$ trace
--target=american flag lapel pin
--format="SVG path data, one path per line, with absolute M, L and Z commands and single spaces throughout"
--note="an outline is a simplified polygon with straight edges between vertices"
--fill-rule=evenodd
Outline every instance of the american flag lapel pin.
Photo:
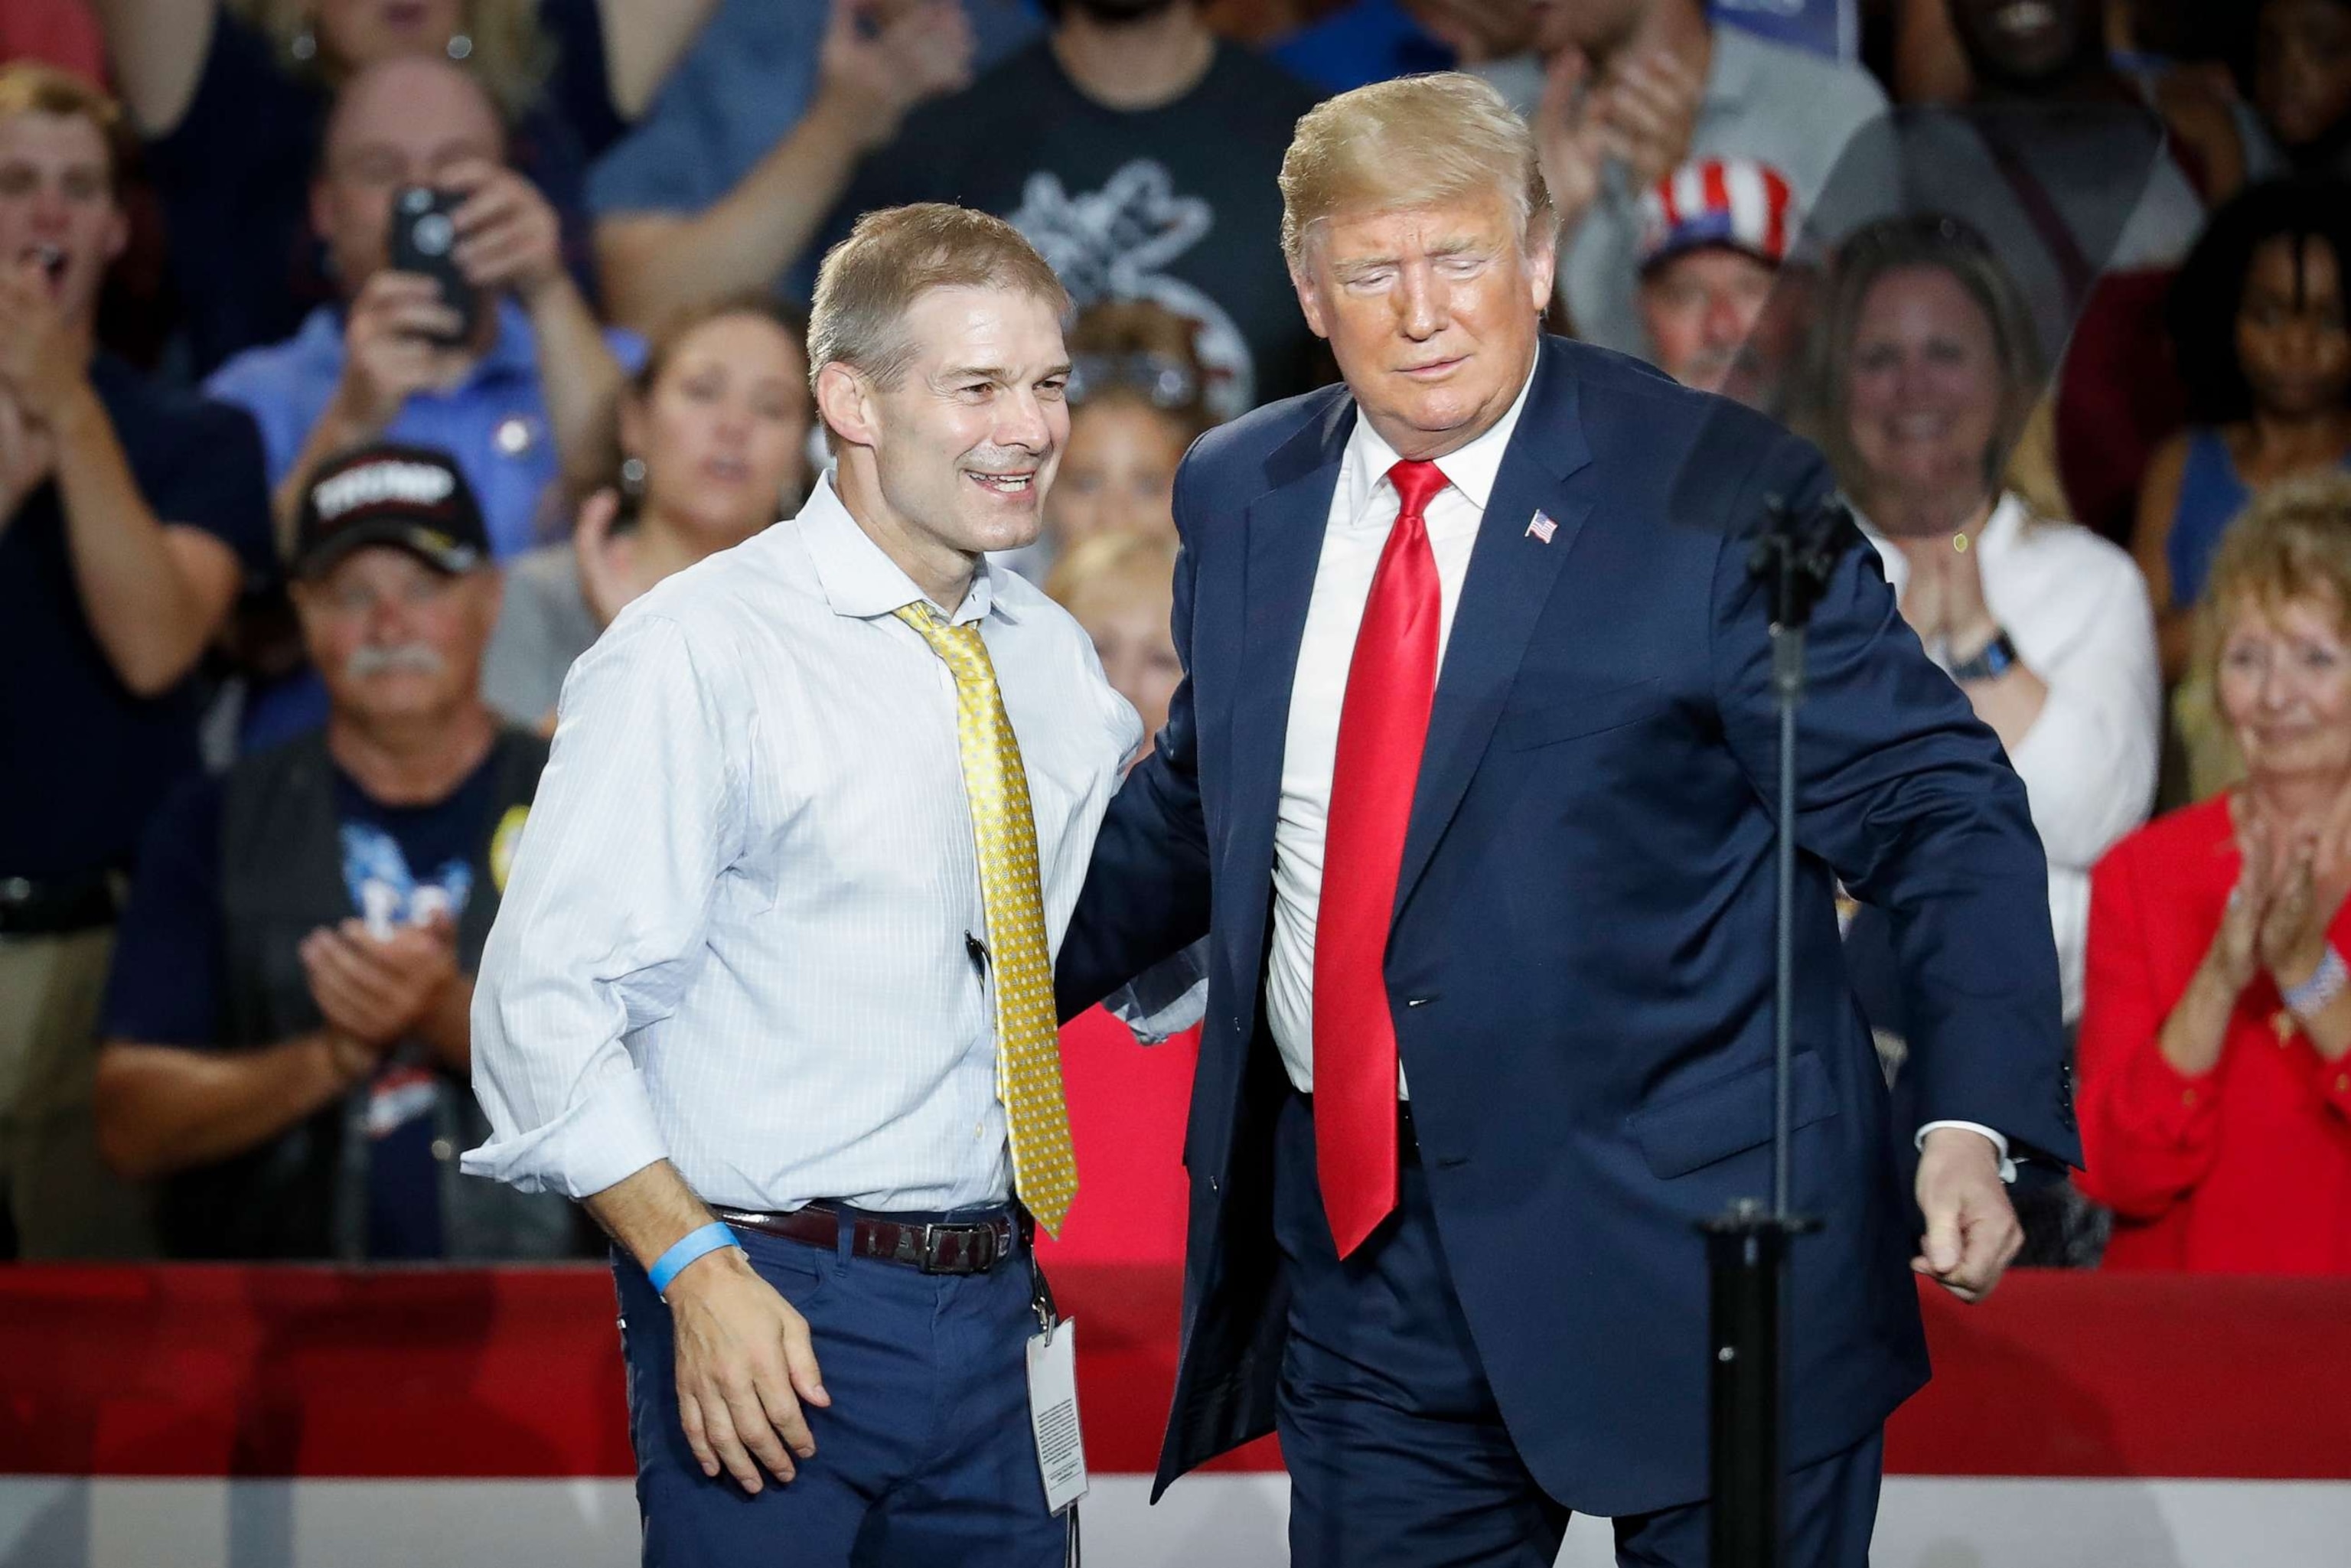
M 1556 523 L 1539 508 L 1533 515 L 1526 531 L 1527 535 L 1544 544 L 1548 544 L 1552 541 L 1556 529 Z

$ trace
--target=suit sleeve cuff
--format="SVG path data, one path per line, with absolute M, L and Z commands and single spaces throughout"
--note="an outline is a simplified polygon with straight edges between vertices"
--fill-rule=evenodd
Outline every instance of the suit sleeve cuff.
M 1980 1124 L 1960 1120 L 1938 1120 L 1927 1123 L 1919 1128 L 1916 1135 L 1916 1146 L 1922 1149 L 1927 1134 L 1939 1128 L 1949 1127 L 1961 1128 L 1980 1134 L 1992 1143 L 1998 1154 L 2000 1179 L 2005 1184 L 2013 1184 L 2017 1176 L 2016 1164 L 2011 1156 L 2008 1140 L 2000 1132 Z
M 604 1190 L 668 1155 L 637 1070 L 633 1066 L 604 1079 L 553 1122 L 506 1139 L 496 1139 L 463 1155 L 464 1173 L 499 1181 L 527 1192 L 557 1191 L 579 1201 Z

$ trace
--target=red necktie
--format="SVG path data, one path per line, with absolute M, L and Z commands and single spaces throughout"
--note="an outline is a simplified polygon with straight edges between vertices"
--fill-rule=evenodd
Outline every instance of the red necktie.
M 1401 859 L 1437 680 L 1440 606 L 1439 580 L 1426 527 L 1424 507 L 1447 482 L 1433 462 L 1405 459 L 1388 471 L 1402 505 L 1379 561 L 1354 645 L 1342 711 L 1329 803 L 1312 980 L 1312 1047 L 1318 1176 L 1338 1252 L 1347 1256 L 1369 1236 L 1396 1202 L 1398 1052 L 1384 969 Z

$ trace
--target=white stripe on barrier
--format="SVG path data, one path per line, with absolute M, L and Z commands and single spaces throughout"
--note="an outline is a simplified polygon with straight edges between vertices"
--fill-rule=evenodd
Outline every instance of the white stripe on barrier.
M 621 1480 L 303 1481 L 141 1480 L 0 1476 L 0 1568 L 413 1568 L 421 1563 L 493 1563 L 507 1568 L 629 1568 L 638 1560 L 633 1489 Z M 1901 1478 L 1887 1481 L 1872 1558 L 1876 1568 L 2337 1568 L 2351 1533 L 2351 1483 Z M 1277 1474 L 1191 1477 L 1152 1509 L 1144 1477 L 1099 1477 L 1083 1509 L 1088 1552 L 1102 1568 L 1277 1568 L 1285 1562 L 1286 1482 Z M 1571 1530 L 1559 1568 L 1607 1568 L 1613 1561 L 1605 1521 L 1581 1518 Z

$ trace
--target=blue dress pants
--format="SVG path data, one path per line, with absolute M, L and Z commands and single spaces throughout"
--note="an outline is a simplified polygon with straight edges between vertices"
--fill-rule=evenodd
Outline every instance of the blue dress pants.
M 1318 1188 L 1311 1100 L 1292 1093 L 1278 1119 L 1275 1166 L 1275 1230 L 1293 1286 L 1277 1406 L 1277 1427 L 1292 1485 L 1290 1534 L 1292 1568 L 1552 1568 L 1571 1514 L 1531 1476 L 1507 1431 L 1460 1306 L 1440 1241 L 1426 1179 L 1406 1127 L 1403 1131 L 1398 1208 L 1350 1259 L 1338 1259 Z M 1876 1435 L 1850 1450 L 1791 1474 L 1786 1499 L 1787 1563 L 1805 1568 L 1865 1568 L 1881 1476 L 1882 1440 Z M 1709 1509 L 1702 1502 L 1614 1521 L 1619 1568 L 1707 1568 Z
M 645 1568 L 926 1568 L 951 1563 L 980 1568 L 1064 1568 L 1069 1523 L 1048 1513 L 1028 1413 L 1025 1343 L 1037 1331 L 1026 1245 L 983 1275 L 927 1275 L 900 1263 L 850 1256 L 846 1239 L 833 1250 L 746 1229 L 737 1231 L 754 1269 L 808 1320 L 831 1406 L 804 1408 L 818 1452 L 797 1464 L 796 1479 L 747 1495 L 726 1471 L 705 1479 L 686 1443 L 678 1417 L 672 1318 L 638 1264 L 616 1250 L 615 1262 Z

